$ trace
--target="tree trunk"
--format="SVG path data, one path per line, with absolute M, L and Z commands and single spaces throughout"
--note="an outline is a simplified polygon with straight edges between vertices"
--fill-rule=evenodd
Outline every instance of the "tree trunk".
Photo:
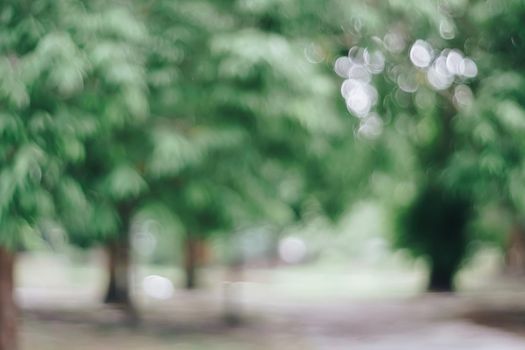
M 516 223 L 513 227 L 510 233 L 506 248 L 505 261 L 506 265 L 505 267 L 507 272 L 514 275 L 525 275 L 525 231 L 524 227 L 520 223 Z
M 106 247 L 107 253 L 108 285 L 104 300 L 105 304 L 110 304 L 122 309 L 126 314 L 126 322 L 133 324 L 138 323 L 138 316 L 131 297 L 130 288 L 130 229 L 131 211 L 126 207 L 120 207 L 120 217 L 122 221 L 121 234 L 117 237 L 109 242 Z
M 12 252 L 0 246 L 0 350 L 17 350 L 17 309 L 14 297 L 14 277 L 15 253 Z
M 454 279 L 454 271 L 444 268 L 436 267 L 433 265 L 431 267 L 429 279 L 428 286 L 427 288 L 429 292 L 452 292 L 454 289 L 453 281 Z
M 197 287 L 196 275 L 196 271 L 198 262 L 198 240 L 188 235 L 185 242 L 184 253 L 184 261 L 185 283 L 185 288 L 191 290 Z
M 106 247 L 108 258 L 108 269 L 109 279 L 108 286 L 104 302 L 110 304 L 127 305 L 131 304 L 129 285 L 129 234 L 122 234 L 121 236 L 108 243 Z

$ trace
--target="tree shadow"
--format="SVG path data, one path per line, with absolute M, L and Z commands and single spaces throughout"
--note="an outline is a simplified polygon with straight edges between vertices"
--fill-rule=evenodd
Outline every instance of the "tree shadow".
M 462 316 L 466 319 L 476 324 L 506 331 L 522 336 L 525 336 L 525 308 L 520 307 L 518 308 L 509 306 L 504 308 L 484 308 L 467 312 Z

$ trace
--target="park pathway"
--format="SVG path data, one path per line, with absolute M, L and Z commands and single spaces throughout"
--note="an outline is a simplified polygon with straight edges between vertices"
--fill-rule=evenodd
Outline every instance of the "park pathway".
M 65 349 L 115 349 L 119 348 L 153 350 L 175 349 L 180 350 L 218 349 L 319 350 L 440 350 L 525 350 L 525 312 L 518 312 L 511 327 L 492 318 L 491 312 L 497 310 L 499 316 L 518 310 L 522 306 L 502 303 L 490 303 L 490 298 L 430 295 L 389 299 L 363 300 L 340 298 L 313 301 L 292 299 L 273 295 L 266 289 L 253 285 L 243 291 L 243 302 L 240 306 L 246 322 L 236 327 L 227 326 L 221 319 L 223 301 L 218 291 L 203 291 L 192 293 L 178 291 L 171 301 L 143 303 L 144 324 L 138 330 L 127 329 L 119 325 L 119 312 L 101 307 L 86 297 L 85 303 L 79 302 L 79 295 L 72 299 L 76 303 L 69 303 L 64 290 L 54 298 L 50 296 L 31 297 L 32 290 L 18 291 L 24 309 L 24 349 L 58 350 Z M 482 319 L 493 320 L 490 328 Z

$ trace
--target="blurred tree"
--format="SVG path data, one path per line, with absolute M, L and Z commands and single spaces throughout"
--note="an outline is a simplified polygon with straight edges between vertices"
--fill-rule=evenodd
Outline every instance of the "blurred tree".
M 304 52 L 304 38 L 308 34 L 283 30 L 279 22 L 286 22 L 281 13 L 281 3 L 263 2 L 254 7 L 244 2 L 179 1 L 175 2 L 157 2 L 146 9 L 155 44 L 151 61 L 154 72 L 151 76 L 152 112 L 155 118 L 153 155 L 147 165 L 147 172 L 158 179 L 152 187 L 156 198 L 161 198 L 177 215 L 187 238 L 185 263 L 187 274 L 186 287 L 195 285 L 193 239 L 202 240 L 214 233 L 225 233 L 241 226 L 270 222 L 279 225 L 298 219 L 305 203 L 312 199 L 314 184 L 320 194 L 333 201 L 321 188 L 328 183 L 326 174 L 320 170 L 336 143 L 329 140 L 336 134 L 341 139 L 346 135 L 337 111 L 333 110 L 334 85 L 327 71 L 310 62 Z M 287 11 L 297 17 L 288 17 L 286 21 L 304 20 L 300 4 L 292 3 Z M 304 76 L 308 76 L 311 83 L 304 85 Z M 341 189 L 331 186 L 334 195 Z
M 108 254 L 108 288 L 104 299 L 106 303 L 119 305 L 127 311 L 132 321 L 136 316 L 131 300 L 129 282 L 130 238 L 131 221 L 141 196 L 147 189 L 147 183 L 143 177 L 144 163 L 150 149 L 147 130 L 148 104 L 145 64 L 145 43 L 149 39 L 144 24 L 134 18 L 130 9 L 106 5 L 97 17 L 98 23 L 96 41 L 90 42 L 88 48 L 97 54 L 92 61 L 93 70 L 98 73 L 95 83 L 84 88 L 83 97 L 90 102 L 81 106 L 84 113 L 96 115 L 99 119 L 92 133 L 84 141 L 86 148 L 83 160 L 67 167 L 66 172 L 75 182 L 82 194 L 68 188 L 58 194 L 57 199 L 60 218 L 69 233 L 73 243 L 83 247 L 104 243 Z
M 195 285 L 196 240 L 221 225 L 222 208 L 215 194 L 212 200 L 212 193 L 218 193 L 219 189 L 209 178 L 217 162 L 210 153 L 217 149 L 232 150 L 239 144 L 239 132 L 234 128 L 209 125 L 203 122 L 210 118 L 209 96 L 214 83 L 214 61 L 209 52 L 209 38 L 213 32 L 225 30 L 225 16 L 218 12 L 215 4 L 204 1 L 160 1 L 143 6 L 142 15 L 153 37 L 149 45 L 148 64 L 152 119 L 150 134 L 153 149 L 145 163 L 146 172 L 151 181 L 151 194 L 147 200 L 147 206 L 159 201 L 173 211 L 181 225 L 185 242 L 182 246 L 185 256 L 182 260 L 186 271 L 186 286 L 190 288 Z M 211 15 L 215 20 L 209 21 Z
M 378 187 L 391 203 L 399 209 L 402 217 L 394 241 L 398 247 L 408 248 L 414 255 L 424 257 L 430 267 L 429 289 L 449 291 L 453 286 L 453 277 L 466 255 L 468 243 L 474 238 L 467 229 L 471 216 L 474 192 L 450 175 L 459 170 L 453 161 L 467 141 L 459 125 L 473 94 L 468 85 L 477 74 L 477 50 L 470 40 L 475 31 L 466 3 L 461 1 L 392 1 L 380 3 L 370 1 L 355 6 L 342 42 L 352 45 L 347 57 L 338 59 L 335 64 L 336 73 L 346 78 L 341 89 L 349 110 L 358 120 L 357 134 L 365 138 L 375 138 L 384 155 L 381 167 L 388 175 L 400 178 L 400 184 L 393 189 Z M 395 192 L 411 183 L 415 184 L 415 190 L 399 195 Z M 397 151 L 403 151 L 408 161 L 396 162 L 400 157 Z M 383 128 L 389 122 L 391 127 Z M 401 169 L 401 164 L 408 168 Z
M 467 141 L 455 158 L 453 164 L 456 171 L 450 174 L 455 180 L 470 188 L 481 203 L 496 204 L 510 214 L 510 219 L 507 225 L 507 247 L 508 263 L 516 262 L 512 269 L 524 271 L 525 246 L 521 243 L 525 237 L 523 172 L 525 168 L 524 147 L 522 134 L 525 126 L 524 93 L 524 70 L 522 49 L 524 44 L 525 32 L 520 22 L 525 12 L 525 7 L 522 1 L 509 1 L 504 4 L 493 1 L 475 2 L 466 15 L 477 31 L 470 31 L 469 44 L 476 55 L 480 73 L 483 77 L 478 84 L 474 95 L 470 97 L 469 106 L 462 111 L 463 116 L 458 126 Z
M 99 124 L 108 125 L 107 118 L 127 118 L 118 112 L 99 114 L 98 99 L 101 95 L 98 90 L 100 84 L 109 83 L 103 97 L 112 101 L 110 109 L 120 104 L 127 104 L 134 110 L 140 109 L 140 97 L 136 90 L 128 89 L 119 90 L 129 78 L 129 70 L 122 66 L 112 66 L 113 44 L 119 44 L 118 40 L 111 42 L 102 39 L 112 37 L 128 39 L 132 29 L 126 25 L 125 30 L 117 23 L 127 16 L 123 8 L 113 5 L 106 11 L 101 2 L 84 3 L 77 1 L 62 0 L 30 2 L 9 1 L 1 6 L 0 53 L 0 98 L 2 105 L 0 124 L 1 139 L 0 144 L 0 222 L 3 230 L 0 236 L 0 297 L 0 350 L 16 350 L 16 308 L 13 298 L 13 269 L 16 249 L 21 248 L 40 223 L 53 218 L 65 206 L 69 206 L 69 210 L 87 214 L 88 204 L 78 182 L 64 170 L 84 159 L 87 151 L 84 142 L 98 131 Z M 74 216 L 58 215 L 67 220 Z

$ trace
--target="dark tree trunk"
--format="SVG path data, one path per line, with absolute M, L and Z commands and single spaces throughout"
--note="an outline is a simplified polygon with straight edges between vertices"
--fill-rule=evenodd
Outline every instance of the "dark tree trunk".
M 198 240 L 188 235 L 185 242 L 184 253 L 184 261 L 185 283 L 185 288 L 191 290 L 197 287 L 196 275 L 196 271 L 198 262 Z
M 138 320 L 138 316 L 131 297 L 130 290 L 130 229 L 131 211 L 126 207 L 120 209 L 120 217 L 122 221 L 121 234 L 107 243 L 106 249 L 107 253 L 108 285 L 104 300 L 105 304 L 110 304 L 119 307 L 125 311 L 127 318 L 127 322 L 135 324 Z
M 431 266 L 430 274 L 429 278 L 428 287 L 428 291 L 433 292 L 452 292 L 454 289 L 454 285 L 453 281 L 454 279 L 455 271 L 451 269 L 442 268 Z
M 525 229 L 522 224 L 516 223 L 513 227 L 509 235 L 506 247 L 505 258 L 505 264 L 506 272 L 516 275 L 521 275 L 525 274 Z
M 112 304 L 126 305 L 131 304 L 129 285 L 129 234 L 122 234 L 122 235 L 108 243 L 106 247 L 108 258 L 107 264 L 109 279 L 108 286 L 104 301 L 105 303 Z
M 15 350 L 18 348 L 17 343 L 17 309 L 14 297 L 14 279 L 15 253 L 12 252 L 0 246 L 0 350 Z

